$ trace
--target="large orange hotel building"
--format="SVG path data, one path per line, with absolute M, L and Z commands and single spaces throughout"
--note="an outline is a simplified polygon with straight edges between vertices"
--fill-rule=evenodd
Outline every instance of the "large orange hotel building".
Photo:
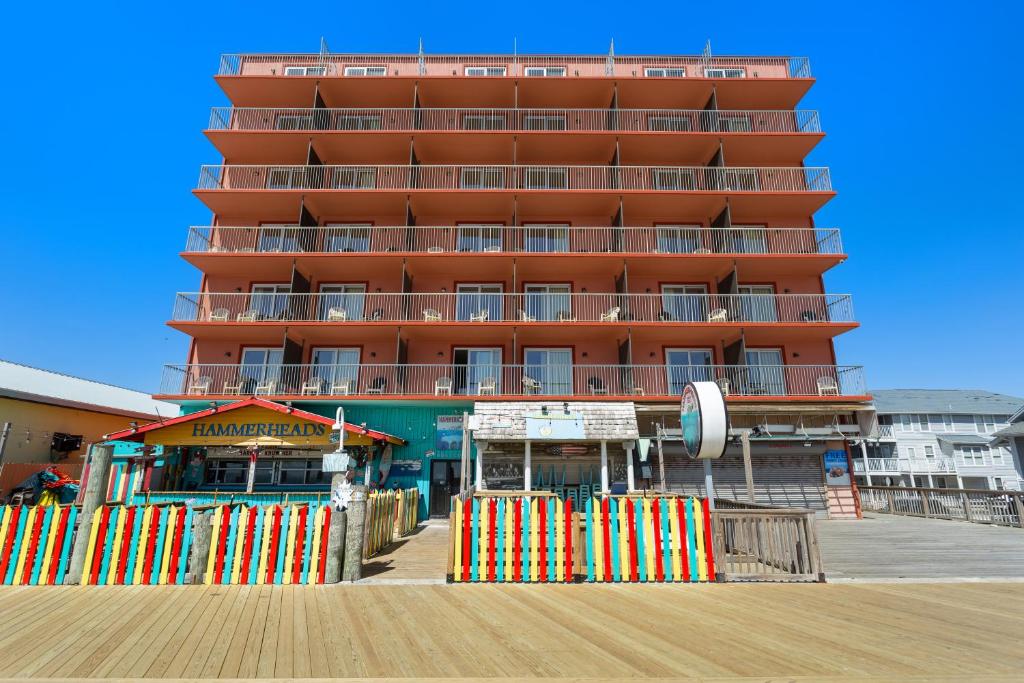
M 224 160 L 202 168 L 194 195 L 212 211 L 211 225 L 190 228 L 182 257 L 202 272 L 197 291 L 177 294 L 170 326 L 192 338 L 186 363 L 166 366 L 159 396 L 192 414 L 251 399 L 332 418 L 341 405 L 347 421 L 389 437 L 363 449 L 360 476 L 386 488 L 419 486 L 425 515 L 447 514 L 450 496 L 467 483 L 490 489 L 553 489 L 578 501 L 607 489 L 658 487 L 703 494 L 703 467 L 684 456 L 679 435 L 679 399 L 688 380 L 716 381 L 728 402 L 734 441 L 713 468 L 718 496 L 742 497 L 747 489 L 741 441 L 749 437 L 754 488 L 760 502 L 842 512 L 853 498 L 847 479 L 831 486 L 827 463 L 866 433 L 870 404 L 860 366 L 838 364 L 832 339 L 856 327 L 850 295 L 826 292 L 822 275 L 845 259 L 838 228 L 816 226 L 814 213 L 834 197 L 828 168 L 807 166 L 803 160 L 823 138 L 818 113 L 798 107 L 814 81 L 805 58 L 688 56 L 345 54 L 226 54 L 216 77 L 231 106 L 214 108 L 206 134 Z M 322 454 L 334 445 L 283 441 L 261 447 L 250 489 L 297 493 L 327 490 L 330 475 L 320 471 Z M 197 438 L 165 489 L 246 490 L 249 451 L 241 446 L 205 444 Z M 516 431 L 524 415 L 553 415 L 583 422 L 584 430 L 530 438 Z M 462 415 L 489 414 L 489 437 L 462 431 Z M 474 464 L 461 466 L 463 444 Z

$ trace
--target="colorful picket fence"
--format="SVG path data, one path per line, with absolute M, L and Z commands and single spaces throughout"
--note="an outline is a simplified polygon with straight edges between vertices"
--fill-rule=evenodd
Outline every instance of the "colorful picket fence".
M 652 498 L 605 497 L 587 501 L 584 517 L 586 526 L 586 581 L 593 582 L 701 582 L 716 580 L 709 507 L 707 499 L 672 497 Z
M 181 506 L 136 506 L 104 505 L 94 511 L 81 580 L 82 585 L 184 585 L 192 541 L 192 508 Z
M 419 491 L 415 488 L 400 490 L 374 491 L 369 494 L 367 500 L 364 547 L 364 558 L 372 557 L 393 542 L 396 534 L 403 536 L 409 533 L 415 528 L 418 521 Z
M 452 580 L 456 582 L 570 582 L 575 579 L 574 560 L 576 521 L 571 500 L 563 501 L 554 496 L 512 497 L 474 497 L 453 501 L 452 539 Z
M 78 511 L 74 506 L 0 506 L 0 585 L 62 585 L 67 572 L 72 548 L 72 542 Z
M 324 584 L 331 509 L 307 504 L 286 506 L 221 506 L 213 509 L 211 544 L 204 577 L 205 584 Z

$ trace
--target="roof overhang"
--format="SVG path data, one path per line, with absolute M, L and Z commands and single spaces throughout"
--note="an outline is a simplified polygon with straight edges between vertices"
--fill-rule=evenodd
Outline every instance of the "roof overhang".
M 941 441 L 951 444 L 988 445 L 992 439 L 986 436 L 967 434 L 959 435 L 955 434 L 949 434 L 945 435 L 937 435 L 936 438 Z
M 330 444 L 334 420 L 320 415 L 256 397 L 252 397 L 229 404 L 105 435 L 107 441 L 133 441 L 153 445 L 176 446 L 320 446 Z M 371 445 L 379 442 L 404 446 L 405 440 L 390 434 L 345 422 L 345 444 L 350 445 Z

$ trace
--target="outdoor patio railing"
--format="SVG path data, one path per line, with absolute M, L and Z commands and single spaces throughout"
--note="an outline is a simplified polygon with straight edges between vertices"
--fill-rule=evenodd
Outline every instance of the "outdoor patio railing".
M 1024 526 L 1024 493 L 1016 491 L 994 491 L 986 490 L 897 487 L 858 486 L 863 511 L 954 520 L 1010 526 Z

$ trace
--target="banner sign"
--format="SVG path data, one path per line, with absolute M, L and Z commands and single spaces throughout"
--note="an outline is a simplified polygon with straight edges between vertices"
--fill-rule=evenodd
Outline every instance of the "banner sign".
M 439 415 L 436 419 L 435 449 L 439 451 L 459 451 L 462 447 L 463 423 L 463 415 Z
M 845 450 L 830 450 L 823 453 L 826 485 L 834 486 L 851 485 L 849 469 L 849 464 Z
M 688 382 L 684 388 L 681 401 L 680 415 L 684 449 L 688 456 L 695 459 L 718 459 L 724 454 L 727 444 L 729 421 L 724 398 L 718 385 L 713 382 Z

